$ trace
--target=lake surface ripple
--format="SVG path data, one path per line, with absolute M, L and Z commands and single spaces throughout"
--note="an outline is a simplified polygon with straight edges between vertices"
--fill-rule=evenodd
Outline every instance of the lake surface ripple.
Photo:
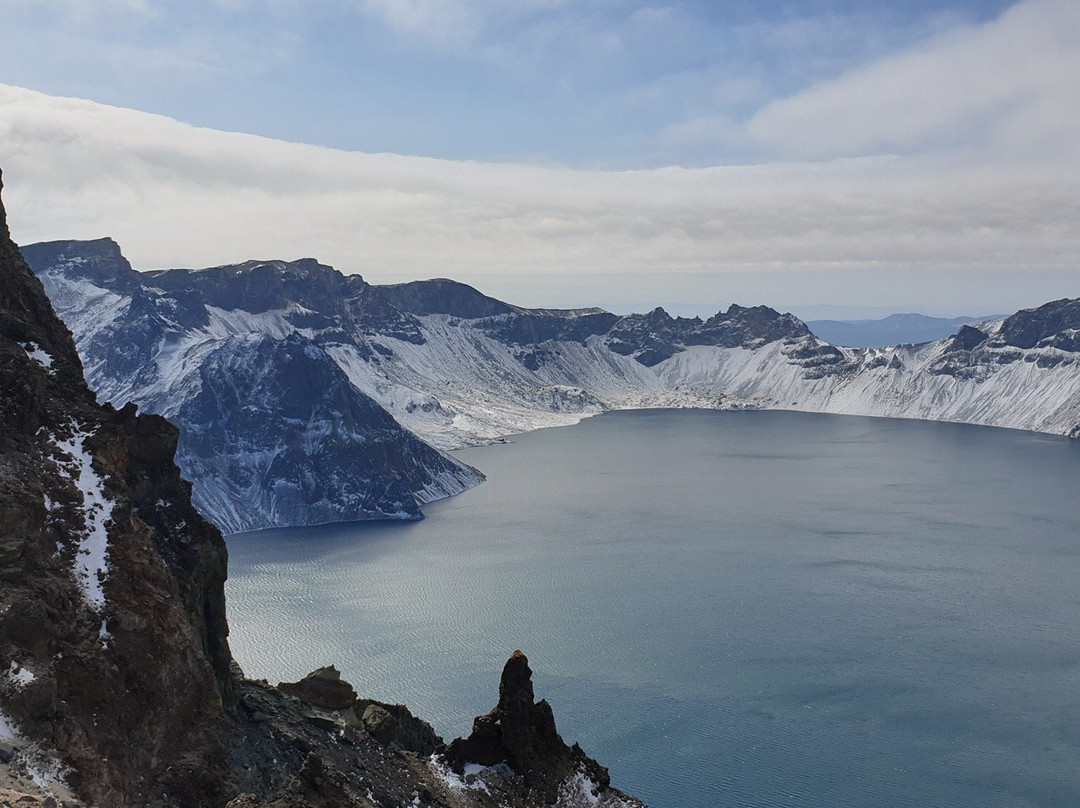
M 737 806 L 973 806 L 1077 806 L 1080 795 L 1080 443 L 1036 434 L 957 425 L 775 412 L 636 411 L 607 414 L 572 427 L 519 435 L 514 443 L 461 451 L 457 456 L 485 471 L 490 481 L 462 496 L 428 507 L 425 522 L 401 525 L 340 525 L 230 536 L 229 608 L 234 652 L 249 676 L 288 681 L 334 662 L 363 696 L 407 704 L 447 738 L 468 732 L 472 718 L 494 706 L 500 666 L 516 647 L 530 655 L 539 695 L 551 701 L 562 735 L 610 767 L 614 783 L 658 808 Z

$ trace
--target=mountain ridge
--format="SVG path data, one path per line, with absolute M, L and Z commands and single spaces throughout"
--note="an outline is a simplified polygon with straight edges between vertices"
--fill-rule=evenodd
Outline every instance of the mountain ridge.
M 182 426 L 178 460 L 185 475 L 195 483 L 195 504 L 226 532 L 372 518 L 419 519 L 422 504 L 465 490 L 483 480 L 481 473 L 435 450 L 403 428 L 376 402 L 349 382 L 318 343 L 357 326 L 343 295 L 354 281 L 309 258 L 296 262 L 254 262 L 202 270 L 162 270 L 144 274 L 134 271 L 112 239 L 90 241 L 84 254 L 81 242 L 48 242 L 23 248 L 32 266 L 52 268 L 41 276 L 58 309 L 69 312 L 89 289 L 92 298 L 80 317 L 71 324 L 84 351 L 92 358 L 86 369 L 100 396 L 117 406 L 136 401 L 142 410 L 164 415 Z M 291 396 L 288 414 L 275 405 L 287 392 Z M 283 362 L 291 376 L 306 383 L 302 389 L 281 374 Z M 229 316 L 243 300 L 244 317 Z M 319 332 L 320 341 L 302 336 Z M 183 364 L 194 353 L 198 361 Z
M 937 342 L 881 348 L 845 348 L 822 341 L 797 317 L 763 306 L 732 305 L 708 318 L 671 317 L 662 307 L 644 314 L 618 315 L 595 309 L 529 309 L 498 301 L 469 286 L 445 279 L 378 286 L 310 260 L 257 263 L 120 277 L 98 265 L 93 281 L 79 262 L 43 261 L 35 251 L 58 249 L 55 244 L 25 248 L 61 314 L 73 327 L 95 389 L 116 405 L 132 400 L 170 416 L 201 389 L 196 373 L 215 339 L 296 339 L 331 358 L 351 387 L 374 400 L 405 428 L 443 451 L 503 439 L 514 433 L 570 423 L 608 410 L 646 407 L 762 408 L 955 421 L 1076 436 L 1080 431 L 1080 304 L 1060 300 L 995 321 L 963 326 L 953 335 Z M 114 363 L 111 351 L 144 345 L 153 317 L 138 308 L 156 300 L 176 329 L 179 349 Z M 247 281 L 225 281 L 238 265 L 272 279 L 245 304 Z M 213 301 L 241 306 L 228 310 L 207 303 L 200 290 L 207 283 L 214 291 Z M 78 242 L 67 242 L 60 249 L 77 255 Z M 154 285 L 164 276 L 170 289 Z

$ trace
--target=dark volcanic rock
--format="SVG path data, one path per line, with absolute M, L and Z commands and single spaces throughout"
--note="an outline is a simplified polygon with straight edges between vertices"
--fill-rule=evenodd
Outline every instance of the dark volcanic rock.
M 620 319 L 609 331 L 606 338 L 610 350 L 623 355 L 633 355 L 640 363 L 652 367 L 691 345 L 702 345 L 731 348 L 754 348 L 781 340 L 795 340 L 808 336 L 809 331 L 804 323 L 793 315 L 780 313 L 766 306 L 747 308 L 732 304 L 726 312 L 720 312 L 703 322 L 698 318 L 672 318 L 660 307 L 645 315 L 629 315 Z
M 518 649 L 505 665 L 500 682 L 498 706 L 490 713 L 475 719 L 471 735 L 465 739 L 457 739 L 446 748 L 443 756 L 459 774 L 469 762 L 489 766 L 504 763 L 524 779 L 527 785 L 554 803 L 560 784 L 576 773 L 582 773 L 603 790 L 611 786 L 607 770 L 585 755 L 578 745 L 567 746 L 558 734 L 550 705 L 544 699 L 536 703 L 531 679 L 532 673 L 525 655 Z
M 618 316 L 601 310 L 562 311 L 521 310 L 503 316 L 493 317 L 478 323 L 478 327 L 486 334 L 505 343 L 516 345 L 531 345 L 552 340 L 562 340 L 583 343 L 591 336 L 604 334 L 619 320 Z
M 174 269 L 145 273 L 154 286 L 167 292 L 196 290 L 207 304 L 226 310 L 242 309 L 254 313 L 286 308 L 291 303 L 298 303 L 307 309 L 329 315 L 343 313 L 343 301 L 349 297 L 347 279 L 340 272 L 309 257 L 295 261 L 249 261 L 244 263 L 196 270 Z
M 784 352 L 789 360 L 805 369 L 804 377 L 808 379 L 818 379 L 841 374 L 854 369 L 852 363 L 847 360 L 841 350 L 831 345 L 819 341 L 811 335 L 804 339 L 796 342 L 789 348 L 785 348 Z M 879 362 L 872 363 L 871 367 L 880 367 L 886 365 L 888 361 L 881 357 Z M 900 367 L 897 365 L 887 364 L 891 367 Z
M 751 348 L 781 340 L 795 340 L 809 335 L 809 330 L 803 322 L 790 313 L 782 314 L 767 306 L 744 307 L 732 304 L 726 312 L 718 312 L 698 328 L 694 328 L 686 337 L 687 344 L 710 345 L 729 348 L 736 347 Z
M 640 364 L 650 367 L 669 358 L 681 349 L 683 333 L 694 326 L 700 326 L 701 322 L 698 318 L 688 321 L 683 318 L 674 319 L 662 308 L 657 308 L 645 315 L 634 314 L 623 317 L 607 332 L 606 342 L 611 350 L 623 356 L 635 355 Z
M 949 352 L 956 351 L 971 351 L 986 341 L 987 335 L 982 331 L 972 326 L 967 325 L 963 325 L 950 340 L 945 350 Z
M 52 311 L 40 282 L 30 272 L 2 222 L 0 231 L 0 580 L 0 656 L 34 673 L 34 681 L 3 693 L 3 709 L 27 741 L 49 751 L 73 770 L 67 780 L 83 798 L 102 805 L 208 805 L 222 802 L 225 707 L 233 692 L 224 608 L 225 550 L 220 534 L 197 515 L 172 459 L 178 433 L 162 418 L 98 407 L 84 382 L 72 337 Z M 108 543 L 102 577 L 94 567 L 80 573 L 86 549 L 96 539 Z M 32 344 L 50 360 L 31 359 L 24 345 Z
M 379 743 L 412 752 L 427 757 L 444 744 L 429 723 L 414 716 L 405 705 L 393 705 L 367 700 L 359 700 L 354 708 L 366 728 Z
M 1005 319 L 999 329 L 991 335 L 971 326 L 962 326 L 954 336 L 945 342 L 941 356 L 928 369 L 932 375 L 946 375 L 961 379 L 985 380 L 1003 366 L 1023 361 L 1044 369 L 1077 362 L 1080 354 L 1080 299 L 1064 299 L 1049 303 L 1034 309 L 1022 310 Z
M 279 682 L 278 689 L 288 695 L 294 696 L 313 706 L 328 710 L 343 710 L 352 707 L 356 700 L 356 694 L 351 684 L 341 679 L 340 672 L 332 665 L 315 670 L 296 683 Z
M 444 314 L 465 319 L 475 319 L 510 313 L 514 311 L 511 306 L 488 296 L 465 284 L 447 279 L 435 279 L 400 284 L 371 287 L 373 297 L 403 312 L 419 315 Z
M 997 337 L 1002 344 L 1023 349 L 1038 347 L 1055 347 L 1065 351 L 1080 351 L 1080 342 L 1077 338 L 1077 333 L 1080 329 L 1080 299 L 1063 299 L 1045 304 L 1037 308 L 1020 311 L 1005 319 Z
M 378 338 L 388 337 L 417 345 L 425 344 L 425 339 L 421 331 L 419 322 L 414 316 L 395 307 L 388 298 L 380 293 L 381 287 L 355 284 L 355 296 L 349 300 L 349 307 L 358 328 L 366 336 Z M 357 348 L 364 352 L 365 346 L 359 344 Z

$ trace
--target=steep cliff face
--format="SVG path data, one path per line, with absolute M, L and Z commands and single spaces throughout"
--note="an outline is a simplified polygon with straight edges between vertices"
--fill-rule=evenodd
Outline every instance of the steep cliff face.
M 13 750 L 12 765 L 49 788 L 63 780 L 87 801 L 105 805 L 201 805 L 221 801 L 221 761 L 226 758 L 224 705 L 233 692 L 224 608 L 225 548 L 219 532 L 204 522 L 190 505 L 187 487 L 172 461 L 178 432 L 162 418 L 99 407 L 84 381 L 72 336 L 51 310 L 42 287 L 11 242 L 5 223 L 0 226 L 0 656 L 10 673 L 2 691 L 3 725 Z
M 314 261 L 256 262 L 198 271 L 172 270 L 144 275 L 133 271 L 115 243 L 105 239 L 92 242 L 55 242 L 29 246 L 23 251 L 39 274 L 58 309 L 65 315 L 86 360 L 87 376 L 101 398 L 119 407 L 129 402 L 173 420 L 182 429 L 177 458 L 185 476 L 194 482 L 194 505 L 225 532 L 365 519 L 420 519 L 422 504 L 461 492 L 483 481 L 481 473 L 438 452 L 401 427 L 385 409 L 352 384 L 321 347 L 376 323 L 408 338 L 409 317 L 354 304 L 354 289 L 366 286 Z M 381 356 L 373 349 L 368 358 L 377 362 Z
M 210 352 L 200 366 L 198 392 L 184 402 L 174 417 L 184 427 L 181 439 L 185 473 L 204 483 L 196 486 L 195 503 L 225 531 L 367 519 L 421 519 L 419 501 L 431 501 L 430 488 L 444 495 L 462 490 L 481 477 L 411 436 L 385 410 L 353 387 L 339 367 L 322 349 L 294 333 L 279 340 L 260 333 L 237 339 Z
M 54 314 L 40 282 L 32 275 L 10 238 L 0 202 L 0 803 L 28 808 L 99 806 L 110 808 L 287 808 L 539 808 L 543 806 L 641 806 L 590 775 L 604 770 L 560 742 L 540 745 L 524 764 L 515 745 L 503 759 L 490 756 L 456 775 L 441 739 L 405 707 L 361 699 L 330 667 L 299 683 L 277 687 L 245 680 L 229 654 L 224 596 L 226 550 L 220 533 L 193 509 L 190 490 L 173 461 L 178 431 L 161 417 L 99 404 L 85 383 L 72 335 Z M 326 406 L 344 418 L 369 417 L 332 398 L 340 370 L 322 355 L 314 388 L 332 397 Z M 286 415 L 309 411 L 312 402 L 294 401 L 272 373 L 262 379 L 266 396 L 279 395 Z M 310 372 L 303 359 L 313 347 L 286 338 L 287 371 Z M 516 661 L 516 705 L 532 704 L 532 689 Z M 208 455 L 219 435 L 205 434 Z

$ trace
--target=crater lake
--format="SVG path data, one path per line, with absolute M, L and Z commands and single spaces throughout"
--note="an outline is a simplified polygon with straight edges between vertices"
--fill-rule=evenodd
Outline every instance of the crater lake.
M 538 695 L 551 701 L 561 734 L 611 769 L 613 784 L 658 808 L 716 808 L 720 806 L 1080 806 L 1080 443 L 1046 435 L 962 425 L 792 413 L 652 410 L 617 412 L 455 454 L 487 474 L 488 482 L 462 495 L 425 507 L 428 519 L 414 523 L 352 523 L 230 536 L 229 610 L 234 653 L 249 676 L 291 681 L 322 665 L 335 664 L 362 696 L 408 705 L 447 739 L 470 732 L 472 718 L 494 707 L 501 665 L 516 647 L 530 655 Z

